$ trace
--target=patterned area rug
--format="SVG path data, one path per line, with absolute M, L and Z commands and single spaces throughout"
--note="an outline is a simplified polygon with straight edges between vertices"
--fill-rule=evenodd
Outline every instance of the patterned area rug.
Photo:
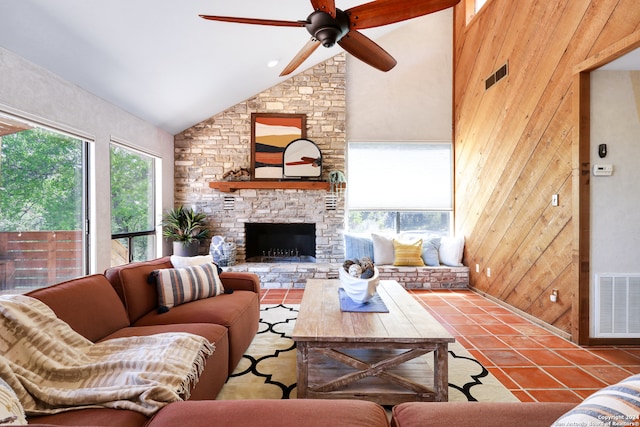
M 217 398 L 221 400 L 244 399 L 281 399 L 296 398 L 296 352 L 295 345 L 291 337 L 299 305 L 262 305 L 259 332 L 236 369 L 223 388 Z M 449 401 L 498 401 L 502 402 L 519 401 L 507 389 L 457 342 L 449 345 Z

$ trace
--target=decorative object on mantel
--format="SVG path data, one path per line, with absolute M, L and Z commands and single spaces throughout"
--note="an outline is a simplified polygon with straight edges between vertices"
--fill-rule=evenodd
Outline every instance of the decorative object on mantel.
M 329 173 L 330 192 L 335 195 L 338 195 L 343 192 L 346 186 L 346 178 L 343 172 L 339 170 L 337 170 Z
M 306 114 L 277 114 L 251 113 L 251 165 L 254 179 L 283 179 L 283 153 L 288 144 L 297 139 L 306 138 Z
M 237 168 L 232 170 L 228 171 L 223 174 L 223 179 L 230 181 L 247 181 L 251 179 L 251 171 L 247 168 Z
M 231 266 L 235 265 L 237 252 L 235 243 L 231 242 L 226 242 L 224 237 L 220 236 L 213 236 L 210 246 L 210 254 L 214 262 L 221 267 Z
M 197 256 L 200 242 L 206 239 L 210 236 L 210 231 L 207 227 L 206 218 L 206 214 L 202 213 L 197 213 L 193 208 L 186 208 L 182 205 L 170 210 L 164 214 L 162 223 L 163 229 L 163 236 L 173 240 L 173 254 L 180 256 Z
M 319 179 L 322 174 L 322 155 L 320 150 L 314 142 L 308 139 L 302 138 L 291 141 L 287 146 L 283 154 L 283 161 L 284 165 L 283 174 L 285 178 L 314 178 Z

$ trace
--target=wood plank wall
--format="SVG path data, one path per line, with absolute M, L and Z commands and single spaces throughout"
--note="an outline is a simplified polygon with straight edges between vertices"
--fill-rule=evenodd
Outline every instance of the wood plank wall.
M 454 10 L 454 128 L 456 180 L 456 232 L 466 237 L 464 260 L 471 268 L 471 286 L 503 301 L 569 334 L 577 341 L 578 334 L 574 296 L 578 290 L 577 259 L 573 250 L 576 238 L 573 221 L 572 170 L 572 147 L 575 118 L 572 114 L 572 96 L 575 66 L 640 28 L 640 9 L 637 0 L 489 0 L 481 11 L 467 23 L 467 0 L 462 0 Z M 485 91 L 485 79 L 507 62 L 509 75 Z M 559 303 L 551 303 L 549 297 L 554 289 L 558 291 Z M 558 194 L 560 206 L 551 205 L 552 194 Z M 476 263 L 482 271 L 476 274 Z

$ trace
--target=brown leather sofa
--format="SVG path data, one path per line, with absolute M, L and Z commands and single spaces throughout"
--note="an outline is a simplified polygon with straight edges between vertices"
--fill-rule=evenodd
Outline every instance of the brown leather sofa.
M 96 274 L 79 278 L 30 292 L 28 295 L 44 302 L 63 320 L 79 333 L 94 342 L 120 337 L 148 335 L 167 332 L 188 332 L 203 336 L 215 345 L 215 351 L 208 359 L 199 381 L 191 391 L 191 400 L 214 399 L 248 347 L 258 330 L 260 286 L 258 276 L 248 273 L 222 273 L 220 277 L 226 290 L 234 289 L 232 293 L 191 302 L 174 307 L 166 313 L 158 314 L 156 310 L 158 303 L 156 287 L 146 282 L 148 275 L 152 270 L 172 267 L 169 256 L 155 260 L 130 264 L 107 270 L 104 275 Z M 50 416 L 34 417 L 33 422 L 68 425 L 144 425 L 148 419 L 135 412 L 100 409 L 63 412 Z
M 260 302 L 260 282 L 258 276 L 252 273 L 223 272 L 220 277 L 226 290 L 233 290 L 233 294 L 226 294 L 211 298 L 194 301 L 171 308 L 168 312 L 160 314 L 156 310 L 158 306 L 158 295 L 155 287 L 147 283 L 148 276 L 154 270 L 172 267 L 169 256 L 155 260 L 128 264 L 106 270 L 105 275 L 116 291 L 125 307 L 131 326 L 137 327 L 201 323 L 225 326 L 228 332 L 229 352 L 228 372 L 231 373 L 252 341 L 258 329 Z

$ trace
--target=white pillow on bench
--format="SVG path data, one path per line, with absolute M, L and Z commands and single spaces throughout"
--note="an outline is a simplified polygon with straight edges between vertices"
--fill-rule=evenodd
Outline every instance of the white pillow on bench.
M 419 238 L 423 238 L 423 259 L 427 265 L 443 265 L 456 267 L 463 266 L 462 261 L 465 241 L 464 237 L 440 237 L 428 232 L 420 233 L 401 233 L 400 238 L 409 241 Z M 345 233 L 345 239 L 346 259 L 360 259 L 366 256 L 371 257 L 377 265 L 393 265 L 395 258 L 393 240 L 398 236 L 381 233 L 371 233 L 371 237 L 360 234 L 349 234 Z M 437 252 L 438 264 L 434 262 L 436 254 L 433 252 L 436 245 L 437 247 Z M 436 239 L 441 239 L 438 247 Z M 432 251 L 426 255 L 425 251 Z
M 463 266 L 462 261 L 465 241 L 463 237 L 442 237 L 439 249 L 439 257 L 442 264 L 449 266 Z

